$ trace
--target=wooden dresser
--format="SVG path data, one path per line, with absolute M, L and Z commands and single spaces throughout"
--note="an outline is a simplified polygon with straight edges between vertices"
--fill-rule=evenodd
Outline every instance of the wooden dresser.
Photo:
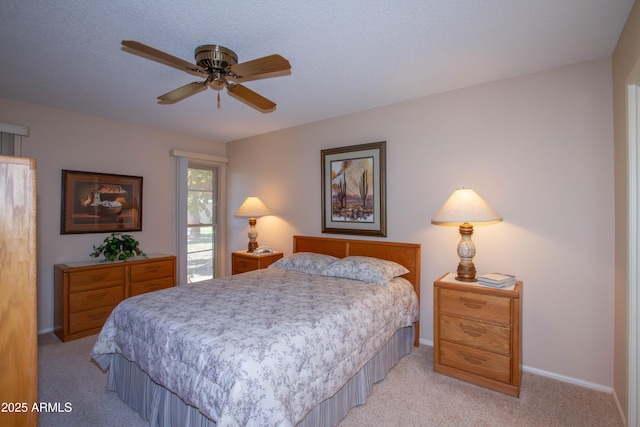
M 283 253 L 276 251 L 270 254 L 263 254 L 257 255 L 244 251 L 236 251 L 232 253 L 232 274 L 237 274 L 255 270 L 265 268 L 279 259 L 283 257 Z
M 54 266 L 54 293 L 55 297 L 54 308 L 55 333 L 63 342 L 98 333 L 114 307 L 125 298 L 174 286 L 176 285 L 176 256 L 153 253 L 146 258 L 111 263 L 94 261 L 59 264 Z
M 434 371 L 507 394 L 519 397 L 522 372 L 521 351 L 521 326 L 522 282 L 518 282 L 512 289 L 498 289 L 455 281 L 455 274 L 450 273 L 437 280 L 434 284 Z
M 36 163 L 32 159 L 0 156 L 0 337 L 0 401 L 2 405 L 0 416 L 0 424 L 4 426 L 36 426 L 38 422 L 38 412 L 31 410 L 33 404 L 38 402 L 38 369 L 36 280 Z

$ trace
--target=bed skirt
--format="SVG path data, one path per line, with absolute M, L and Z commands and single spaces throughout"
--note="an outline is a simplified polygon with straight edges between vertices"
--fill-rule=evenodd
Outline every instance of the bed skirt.
M 137 411 L 142 418 L 150 421 L 149 426 L 166 427 L 170 426 L 193 427 L 215 427 L 216 423 L 198 411 L 198 409 L 185 403 L 180 397 L 156 383 L 134 363 L 129 361 L 120 354 L 109 355 L 108 390 L 117 392 L 121 400 Z M 404 356 L 410 353 L 414 340 L 414 327 L 407 327 L 397 331 L 379 353 L 368 362 L 333 396 L 313 408 L 301 422 L 296 425 L 300 427 L 332 427 L 337 425 L 353 407 L 364 404 L 371 393 L 373 384 L 383 379 L 388 371 Z

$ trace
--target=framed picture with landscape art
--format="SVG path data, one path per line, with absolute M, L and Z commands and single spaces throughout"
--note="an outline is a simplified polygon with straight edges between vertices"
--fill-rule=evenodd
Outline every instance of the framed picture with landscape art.
M 142 177 L 67 170 L 62 170 L 61 219 L 61 234 L 137 231 L 142 231 Z
M 386 176 L 386 141 L 321 150 L 322 174 L 322 233 L 348 234 L 386 237 L 386 194 L 385 190 Z

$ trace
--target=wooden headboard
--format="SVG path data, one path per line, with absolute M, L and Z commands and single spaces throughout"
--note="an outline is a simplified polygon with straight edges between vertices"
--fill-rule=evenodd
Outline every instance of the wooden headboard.
M 333 238 L 298 236 L 293 236 L 293 252 L 310 252 L 326 254 L 341 258 L 348 256 L 368 256 L 397 262 L 407 268 L 410 272 L 402 276 L 412 283 L 419 300 L 420 300 L 420 275 L 421 245 L 413 243 L 402 243 L 379 241 L 360 240 Z M 415 323 L 415 332 L 416 330 L 414 345 L 419 347 L 419 322 Z

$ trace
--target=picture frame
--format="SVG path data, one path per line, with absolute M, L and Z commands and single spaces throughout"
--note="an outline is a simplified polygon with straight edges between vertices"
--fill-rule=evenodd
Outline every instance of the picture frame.
M 117 175 L 112 174 L 69 170 L 62 170 L 61 213 L 61 234 L 142 231 L 142 200 L 143 178 L 139 176 Z
M 321 150 L 322 186 L 322 233 L 328 233 L 386 237 L 386 141 L 376 142 Z

